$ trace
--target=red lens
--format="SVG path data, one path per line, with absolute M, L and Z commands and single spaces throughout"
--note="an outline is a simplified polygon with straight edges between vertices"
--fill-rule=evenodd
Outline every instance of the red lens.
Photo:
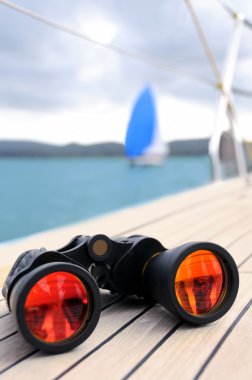
M 223 291 L 224 275 L 221 265 L 217 257 L 212 252 L 204 250 L 199 250 L 190 254 L 183 260 L 178 269 L 175 280 L 175 286 L 177 298 L 181 306 L 189 313 L 195 315 L 203 314 L 209 312 L 218 302 Z
M 61 341 L 69 338 L 78 332 L 84 324 L 86 320 L 88 312 L 88 297 L 86 288 L 79 278 L 68 272 L 53 272 L 40 279 L 30 290 L 25 303 L 25 320 L 28 327 L 35 336 L 43 341 L 52 343 Z

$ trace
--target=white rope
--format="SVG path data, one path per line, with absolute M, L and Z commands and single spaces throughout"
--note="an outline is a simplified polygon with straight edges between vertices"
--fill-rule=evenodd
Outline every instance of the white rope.
M 203 31 L 200 23 L 192 5 L 190 0 L 184 0 L 189 12 L 197 33 L 201 42 L 201 44 L 204 50 L 207 57 L 209 63 L 215 76 L 218 81 L 221 81 L 221 74 L 214 56 L 209 46 L 206 38 Z
M 212 70 L 215 75 L 217 81 L 216 88 L 217 88 L 224 93 L 227 97 L 229 102 L 230 102 L 230 98 L 229 94 L 226 94 L 222 82 L 221 74 L 214 56 L 209 46 L 200 23 L 197 17 L 191 2 L 190 0 L 184 0 L 186 4 L 197 32 L 203 48 L 205 52 L 209 62 L 212 68 Z M 243 89 L 235 87 L 231 89 L 234 94 L 252 98 L 252 93 L 248 90 Z M 237 17 L 239 16 L 234 16 L 234 13 L 230 10 L 227 11 L 232 14 L 233 17 Z M 224 7 L 226 7 L 220 0 L 216 0 Z M 244 23 L 244 18 L 243 21 Z M 234 109 L 234 104 L 233 107 Z
M 202 45 L 205 51 L 206 55 L 218 82 L 216 86 L 219 90 L 224 91 L 222 87 L 222 83 L 221 74 L 216 61 L 209 46 L 206 38 L 197 17 L 190 0 L 185 0 L 185 1 L 199 37 Z M 252 91 L 247 90 L 236 87 L 232 87 L 232 92 L 237 95 L 243 96 L 248 98 L 252 98 Z M 234 17 L 235 13 L 229 9 L 225 9 Z M 226 7 L 220 0 L 216 0 L 224 7 Z M 251 26 L 252 28 L 252 24 L 251 22 Z M 243 22 L 245 22 L 244 19 Z
M 192 79 L 193 80 L 212 87 L 217 87 L 214 81 L 208 78 L 201 76 L 196 75 L 188 71 L 171 64 L 164 64 L 151 59 L 145 56 L 140 53 L 132 52 L 118 46 L 110 44 L 103 43 L 96 40 L 80 32 L 45 17 L 26 8 L 22 7 L 7 0 L 0 0 L 0 3 L 18 12 L 49 26 L 84 40 L 88 42 L 107 49 L 127 57 L 163 70 Z
M 0 0 L 0 3 L 20 13 L 32 18 L 49 26 L 55 28 L 59 30 L 97 45 L 104 48 L 111 50 L 135 60 L 139 61 L 145 64 L 150 65 L 162 70 L 186 77 L 212 87 L 218 88 L 218 84 L 216 84 L 213 80 L 204 77 L 198 76 L 188 71 L 186 71 L 171 64 L 165 64 L 153 61 L 149 58 L 144 56 L 137 53 L 131 52 L 116 46 L 112 45 L 108 45 L 95 40 L 81 33 L 47 18 L 44 17 L 25 8 L 19 6 L 9 1 L 5 0 Z M 252 97 L 252 93 L 248 90 L 243 89 L 235 87 L 233 90 L 234 93 L 245 97 Z
M 247 89 L 242 89 L 237 87 L 233 87 L 232 90 L 233 93 L 237 95 L 243 96 L 248 98 L 252 98 L 252 91 L 246 90 Z
M 238 12 L 234 11 L 231 7 L 224 3 L 220 0 L 217 0 L 217 2 L 221 5 L 223 9 L 231 15 L 231 17 L 235 18 L 241 16 L 243 17 L 243 21 L 245 26 L 246 26 L 250 29 L 252 29 L 252 21 L 247 18 L 242 12 Z

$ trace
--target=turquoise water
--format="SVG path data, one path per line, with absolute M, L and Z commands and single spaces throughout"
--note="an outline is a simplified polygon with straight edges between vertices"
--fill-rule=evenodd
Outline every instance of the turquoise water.
M 9 240 L 77 221 L 124 207 L 148 201 L 164 195 L 176 193 L 208 183 L 211 179 L 210 170 L 210 163 L 208 157 L 175 157 L 167 159 L 163 167 L 134 168 L 130 167 L 127 160 L 123 158 L 89 158 L 55 159 L 0 159 L 0 241 Z

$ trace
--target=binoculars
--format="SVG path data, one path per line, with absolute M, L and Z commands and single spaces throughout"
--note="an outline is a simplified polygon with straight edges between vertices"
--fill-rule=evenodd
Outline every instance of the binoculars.
M 19 329 L 27 341 L 39 349 L 51 353 L 59 353 L 72 349 L 84 341 L 94 331 L 99 319 L 101 309 L 99 287 L 125 296 L 136 295 L 159 303 L 174 315 L 187 322 L 198 325 L 215 321 L 224 315 L 232 305 L 237 295 L 239 280 L 237 267 L 231 255 L 221 246 L 207 242 L 190 242 L 169 250 L 156 239 L 139 235 L 111 239 L 102 234 L 93 236 L 76 236 L 65 246 L 55 251 L 49 251 L 44 248 L 28 251 L 19 256 L 6 279 L 3 290 L 3 294 L 10 310 L 15 316 Z

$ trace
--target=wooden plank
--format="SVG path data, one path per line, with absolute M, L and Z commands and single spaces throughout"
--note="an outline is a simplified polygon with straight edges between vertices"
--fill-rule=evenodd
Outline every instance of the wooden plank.
M 161 230 L 165 231 L 162 226 L 169 227 L 169 229 L 164 233 L 168 234 L 171 228 L 171 234 L 176 227 L 178 222 L 179 224 L 187 221 L 190 223 L 184 223 L 184 226 L 188 228 L 191 224 L 195 224 L 196 220 L 200 222 L 202 218 L 207 219 L 210 214 L 216 213 L 220 214 L 223 209 L 234 209 L 240 212 L 243 208 L 239 208 L 240 193 L 232 194 L 232 198 L 229 198 L 227 194 L 223 194 L 221 197 L 217 196 L 212 199 L 211 202 L 205 202 L 202 204 L 198 204 L 182 213 L 174 214 L 170 219 L 160 220 L 159 226 L 161 226 Z M 134 233 L 152 235 L 154 223 L 150 223 L 146 226 L 141 226 L 134 229 Z M 199 215 L 195 214 L 195 210 L 201 214 Z M 186 219 L 187 214 L 189 216 L 189 220 Z M 230 199 L 233 199 L 231 204 Z M 157 228 L 157 234 L 159 231 Z M 191 220 L 191 223 L 188 221 Z
M 192 239 L 194 235 L 195 226 L 199 234 L 195 238 L 198 240 L 210 240 L 209 231 L 212 233 L 211 239 L 213 239 L 220 230 L 222 235 L 228 235 L 228 227 L 232 226 L 233 230 L 239 230 L 243 231 L 243 224 L 249 224 L 250 220 L 249 217 L 251 217 L 247 207 L 243 207 L 239 212 L 237 212 L 239 208 L 237 204 L 230 206 L 230 198 L 223 208 L 218 207 L 211 215 L 204 218 L 204 213 L 202 219 L 187 221 L 186 219 L 183 229 L 183 224 L 176 225 L 176 222 L 171 220 L 162 221 L 157 225 L 152 224 L 146 228 L 136 229 L 135 233 L 149 234 L 158 238 L 169 247 Z M 208 209 L 214 209 L 215 204 L 211 204 Z M 171 228 L 171 224 L 176 227 L 177 231 Z M 224 231 L 226 227 L 227 232 Z
M 1 294 L 0 303 L 0 320 L 1 318 L 1 317 L 7 314 L 9 313 L 7 312 L 9 312 L 5 302 L 5 300 L 2 295 L 2 288 L 0 288 L 0 296 Z
M 21 359 L 28 357 L 35 351 L 34 347 L 30 346 L 23 337 L 19 334 L 14 334 L 16 335 L 12 335 L 8 338 L 0 342 L 0 374 L 1 374 L 3 370 L 18 363 Z
M 142 360 L 131 366 L 131 370 L 125 375 L 124 379 L 128 378 L 132 379 L 181 379 L 185 380 L 190 379 L 194 379 L 200 369 L 220 340 L 249 301 L 251 296 L 250 292 L 252 284 L 252 279 L 250 275 L 242 274 L 241 279 L 241 284 L 238 298 L 230 311 L 221 319 L 218 322 L 197 328 L 185 324 L 178 329 L 169 339 L 164 339 L 155 348 L 150 350 L 150 356 L 141 358 Z M 72 378 L 74 378 L 75 372 L 71 371 Z M 116 368 L 116 372 L 121 370 Z M 245 379 L 249 377 L 241 377 Z M 162 336 L 165 338 L 165 334 Z
M 169 247 L 191 238 L 196 230 L 199 231 L 205 231 L 209 234 L 210 227 L 218 231 L 220 228 L 219 224 L 226 223 L 224 224 L 228 225 L 235 222 L 232 220 L 236 217 L 238 221 L 244 215 L 238 216 L 237 215 L 236 211 L 230 210 L 230 208 L 225 208 L 222 213 L 217 213 L 215 212 L 209 215 L 208 218 L 204 218 L 204 216 L 206 211 L 205 208 L 202 214 L 198 214 L 198 218 L 185 218 L 182 220 L 175 220 L 175 218 L 171 218 L 171 220 L 161 221 L 158 223 L 152 224 L 146 228 L 136 229 L 133 233 L 153 236 L 161 240 L 165 244 Z
M 170 229 L 168 231 L 172 233 L 177 231 L 178 227 L 183 228 L 189 227 L 187 226 L 195 223 L 195 221 L 199 221 L 207 215 L 212 216 L 216 213 L 217 210 L 223 209 L 227 209 L 227 211 L 232 212 L 230 209 L 230 203 L 224 195 L 220 197 L 216 197 L 210 202 L 205 202 L 202 204 L 197 204 L 192 207 L 188 209 L 184 209 L 183 212 L 176 213 L 166 218 L 159 220 L 155 220 L 154 222 L 135 228 L 133 232 L 139 234 L 152 235 L 153 226 L 159 226 L 160 230 L 156 228 L 157 232 L 162 231 L 164 226 Z
M 0 319 L 2 319 L 2 317 L 9 313 L 9 311 L 4 300 L 0 302 Z
M 0 323 L 0 342 L 2 341 L 11 335 L 12 335 L 17 331 L 17 327 L 13 316 L 10 314 L 9 313 Z
M 22 361 L 17 365 L 12 366 L 19 360 L 24 359 L 26 354 L 34 352 L 33 348 L 26 343 L 22 349 L 23 338 L 18 334 L 0 343 L 0 371 L 2 371 L 2 378 L 17 379 L 19 378 L 34 379 L 34 373 L 36 373 L 36 379 L 46 379 L 54 377 L 61 372 L 63 368 L 68 368 L 73 363 L 84 356 L 97 349 L 104 344 L 104 341 L 115 334 L 119 333 L 137 318 L 149 310 L 146 303 L 141 300 L 130 298 L 112 306 L 103 311 L 99 323 L 93 334 L 89 338 L 89 339 L 75 349 L 63 355 L 48 355 L 38 352 L 32 356 Z M 6 346 L 1 346 L 3 342 Z M 39 367 L 42 370 L 38 371 Z
M 252 252 L 249 256 L 242 261 L 239 267 L 240 272 L 243 273 L 243 272 L 252 273 Z
M 252 215 L 248 214 L 249 213 L 238 215 L 235 212 L 231 214 L 227 213 L 223 209 L 223 213 L 216 214 L 213 218 L 208 218 L 210 219 L 199 221 L 198 223 L 194 223 L 187 227 L 182 236 L 181 230 L 174 234 L 170 238 L 170 246 L 173 246 L 181 244 L 187 241 L 197 240 L 198 241 L 214 241 L 221 245 L 225 245 L 225 242 L 223 238 L 224 234 L 226 236 L 229 242 L 231 231 L 235 231 L 235 234 L 237 237 L 238 231 L 237 225 L 240 224 L 240 231 L 244 231 L 245 224 L 244 219 L 248 219 L 248 221 L 252 221 Z M 159 237 L 162 241 L 166 239 L 167 234 Z M 197 235 L 195 235 L 195 231 L 197 231 Z
M 154 347 L 164 334 L 171 333 L 182 323 L 171 315 L 162 307 L 157 305 L 142 317 L 136 321 L 126 329 L 119 335 L 115 337 L 109 346 L 105 346 L 80 362 L 66 372 L 61 374 L 59 378 L 68 379 L 82 379 L 84 372 L 87 379 L 95 378 L 96 380 L 104 379 L 104 373 L 109 374 L 109 380 L 120 379 L 130 370 L 133 363 L 138 362 L 142 357 L 148 353 L 149 347 Z
M 251 379 L 252 375 L 251 347 L 252 337 L 252 312 L 251 301 L 247 308 L 242 311 L 234 324 L 230 326 L 230 330 L 228 330 L 226 335 L 219 342 L 209 359 L 210 361 L 207 366 L 200 375 L 200 379 L 204 380 L 216 380 L 214 379 L 224 380 Z
M 246 226 L 251 224 L 252 220 L 251 215 L 244 219 L 244 216 L 234 215 L 233 218 L 228 218 L 220 223 L 220 215 L 210 222 L 214 225 L 204 225 L 204 222 L 199 224 L 195 223 L 190 229 L 190 235 L 185 240 L 183 237 L 183 232 L 171 235 L 161 236 L 156 232 L 153 225 L 153 235 L 161 240 L 163 244 L 169 247 L 175 246 L 187 241 L 210 241 L 210 240 L 222 245 L 228 249 L 236 260 L 238 264 L 249 254 L 246 247 L 248 240 L 252 245 L 252 239 L 251 228 Z M 245 238 L 245 244 L 241 243 Z

